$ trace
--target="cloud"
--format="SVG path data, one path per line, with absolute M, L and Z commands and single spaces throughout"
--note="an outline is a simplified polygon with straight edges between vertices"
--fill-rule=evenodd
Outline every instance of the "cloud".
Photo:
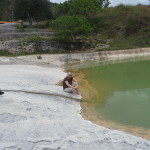
M 149 1 L 147 0 L 124 0 L 126 1 L 122 0 L 110 0 L 111 4 L 111 6 L 114 6 L 120 4 L 133 5 L 140 4 L 138 3 L 145 4 L 149 4 Z
M 51 2 L 60 3 L 64 2 L 66 0 L 50 0 Z
M 135 5 L 140 3 L 143 4 L 148 4 L 146 5 L 150 4 L 149 0 L 110 0 L 111 4 L 111 6 L 113 6 L 121 4 L 131 5 Z M 51 0 L 51 2 L 61 3 L 65 1 L 66 0 Z

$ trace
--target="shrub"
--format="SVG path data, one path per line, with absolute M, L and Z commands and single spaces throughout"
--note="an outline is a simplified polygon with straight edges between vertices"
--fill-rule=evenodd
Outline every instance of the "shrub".
M 90 24 L 86 18 L 82 16 L 63 16 L 51 22 L 51 25 L 54 30 L 61 34 L 62 37 L 67 38 L 71 38 L 72 40 L 76 40 L 76 37 L 77 35 L 86 34 L 94 31 L 94 27 Z
M 42 56 L 37 56 L 37 59 L 42 59 Z
M 100 10 L 101 10 L 109 5 L 109 1 L 107 0 L 69 0 L 71 1 L 67 1 L 61 4 L 56 7 L 56 13 L 58 16 L 65 15 L 76 15 L 87 16 L 91 14 L 95 13 Z

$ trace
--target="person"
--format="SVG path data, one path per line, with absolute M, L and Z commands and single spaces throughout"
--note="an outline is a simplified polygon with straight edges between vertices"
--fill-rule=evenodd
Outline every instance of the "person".
M 64 92 L 71 93 L 75 93 L 79 95 L 81 95 L 81 94 L 78 89 L 78 84 L 77 80 L 73 77 L 71 72 L 68 72 L 67 75 L 68 76 L 64 78 L 63 83 L 63 88 Z
M 4 91 L 3 93 L 0 89 L 0 95 L 3 95 L 4 93 Z

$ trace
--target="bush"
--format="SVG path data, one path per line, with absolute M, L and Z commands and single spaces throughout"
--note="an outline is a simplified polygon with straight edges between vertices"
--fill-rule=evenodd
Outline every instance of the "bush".
M 104 7 L 105 8 L 109 5 L 109 1 L 107 0 L 72 0 L 68 1 L 65 1 L 65 2 L 61 4 L 56 7 L 56 14 L 57 16 L 68 15 L 79 15 L 87 17 L 89 15 L 94 13 L 94 15 L 97 11 L 101 11 Z
M 82 16 L 63 16 L 51 22 L 51 24 L 52 28 L 60 34 L 64 38 L 71 38 L 72 40 L 76 40 L 76 37 L 77 35 L 86 34 L 94 31 L 94 27 L 90 24 L 86 18 Z
M 38 58 L 39 60 L 42 59 L 42 56 L 37 56 L 37 60 Z

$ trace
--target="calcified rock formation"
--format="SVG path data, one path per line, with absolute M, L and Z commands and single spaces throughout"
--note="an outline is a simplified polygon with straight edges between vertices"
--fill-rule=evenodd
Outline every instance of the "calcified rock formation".
M 58 40 L 54 40 L 53 37 L 54 37 L 54 33 L 44 29 L 25 29 L 21 32 L 16 26 L 16 24 L 0 24 L 0 52 L 8 52 L 14 54 L 24 52 L 32 53 L 35 52 L 46 52 L 55 53 L 67 51 L 73 51 L 81 49 L 85 49 L 90 47 L 90 45 L 85 43 L 79 42 L 80 43 L 68 42 L 58 42 Z
M 102 150 L 150 150 L 150 141 L 121 132 L 115 130 L 111 130 L 94 124 L 89 121 L 83 119 L 80 114 L 80 110 L 81 110 L 79 101 L 75 101 L 71 98 L 64 98 L 68 95 L 62 95 L 62 87 L 57 86 L 56 83 L 60 80 L 64 78 L 65 74 L 61 68 L 52 66 L 47 64 L 49 56 L 45 54 L 42 60 L 33 61 L 34 56 L 30 57 L 26 57 L 8 58 L 4 57 L 0 58 L 0 85 L 2 89 L 6 90 L 4 95 L 0 97 L 0 150 Z M 53 64 L 56 64 L 60 65 L 62 62 L 59 63 L 58 56 L 56 57 L 57 61 Z M 54 55 L 53 58 L 54 61 Z
M 28 37 L 35 35 L 36 37 L 37 35 L 41 37 L 42 38 L 49 38 L 53 36 L 54 34 L 51 32 L 46 30 L 36 29 L 28 29 L 30 30 L 25 29 L 25 30 L 21 32 L 16 26 L 18 25 L 16 24 L 0 24 L 0 52 L 21 53 L 19 52 L 33 52 L 37 51 L 42 52 L 58 52 L 58 49 L 55 48 L 58 48 L 60 45 L 56 42 L 52 41 L 52 42 L 42 40 L 37 42 L 33 40 L 29 41 L 28 40 L 27 41 Z M 26 40 L 25 41 L 21 38 L 26 38 Z

